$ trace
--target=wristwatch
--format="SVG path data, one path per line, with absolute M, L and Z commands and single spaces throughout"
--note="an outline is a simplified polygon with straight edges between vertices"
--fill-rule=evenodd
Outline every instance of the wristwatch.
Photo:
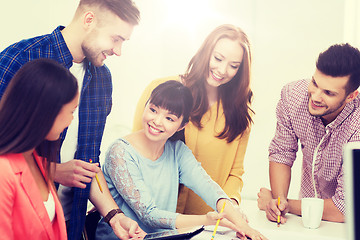
M 117 214 L 120 213 L 124 213 L 119 209 L 113 209 L 104 217 L 104 221 L 110 225 L 109 221 Z

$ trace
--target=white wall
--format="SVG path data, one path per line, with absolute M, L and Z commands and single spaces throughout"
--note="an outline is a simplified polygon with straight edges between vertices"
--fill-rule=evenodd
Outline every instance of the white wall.
M 253 72 L 252 87 L 255 95 L 253 106 L 256 114 L 245 160 L 245 168 L 243 196 L 247 198 L 256 198 L 256 194 L 261 186 L 268 186 L 268 173 L 267 148 L 275 130 L 275 109 L 281 88 L 285 83 L 312 76 L 315 60 L 320 51 L 332 44 L 348 41 L 358 47 L 360 43 L 359 32 L 359 18 L 357 13 L 360 7 L 356 0 L 272 0 L 184 0 L 180 1 L 160 0 L 137 0 L 136 2 L 141 12 L 141 23 L 135 29 L 130 41 L 124 44 L 121 58 L 112 57 L 106 62 L 112 73 L 114 85 L 114 106 L 107 125 L 103 150 L 115 138 L 128 132 L 131 128 L 136 102 L 145 86 L 155 78 L 183 73 L 190 59 L 210 31 L 219 24 L 231 23 L 242 27 L 249 35 L 253 48 Z M 0 18 L 2 24 L 0 50 L 12 43 L 21 39 L 51 32 L 58 25 L 66 25 L 70 22 L 78 2 L 73 0 L 40 0 L 34 1 L 18 0 L 6 1 L 2 0 L 0 4 L 2 11 Z M 299 175 L 300 161 L 296 162 L 289 196 L 297 197 L 300 179 Z

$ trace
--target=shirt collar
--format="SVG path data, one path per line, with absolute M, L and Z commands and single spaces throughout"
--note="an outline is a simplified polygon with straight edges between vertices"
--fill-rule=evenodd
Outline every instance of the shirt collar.
M 57 54 L 58 52 L 58 61 L 63 64 L 66 68 L 70 68 L 72 65 L 73 58 L 69 49 L 68 48 L 61 32 L 65 27 L 63 26 L 58 26 L 51 34 L 51 39 L 54 45 L 54 47 L 56 51 Z

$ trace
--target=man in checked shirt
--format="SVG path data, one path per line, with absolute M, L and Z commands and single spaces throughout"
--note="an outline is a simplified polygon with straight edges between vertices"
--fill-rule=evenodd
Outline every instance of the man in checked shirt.
M 269 151 L 269 169 L 271 190 L 262 187 L 258 195 L 258 206 L 261 210 L 265 210 L 267 218 L 271 221 L 277 221 L 277 216 L 281 213 L 281 224 L 286 222 L 285 214 L 289 212 L 294 214 L 301 215 L 301 200 L 288 199 L 287 196 L 291 178 L 291 168 L 296 158 L 296 153 L 298 149 L 298 141 L 300 141 L 303 157 L 300 195 L 300 199 L 306 197 L 316 197 L 324 199 L 323 220 L 338 222 L 344 222 L 345 203 L 344 194 L 344 184 L 342 150 L 345 143 L 360 141 L 360 98 L 357 90 L 360 84 L 360 51 L 348 44 L 332 45 L 325 51 L 320 54 L 317 60 L 315 72 L 310 80 L 302 80 L 288 84 L 282 89 L 281 98 L 276 108 L 277 122 L 276 133 L 270 144 Z M 278 208 L 277 199 L 280 195 L 281 202 Z

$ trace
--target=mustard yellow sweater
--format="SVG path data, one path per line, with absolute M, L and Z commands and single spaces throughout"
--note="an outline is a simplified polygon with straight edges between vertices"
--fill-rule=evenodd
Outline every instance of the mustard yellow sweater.
M 221 102 L 218 110 L 217 104 L 213 104 L 203 117 L 201 121 L 203 128 L 199 129 L 189 121 L 185 128 L 185 140 L 186 144 L 192 151 L 198 161 L 215 182 L 217 182 L 230 198 L 234 199 L 240 204 L 241 198 L 240 193 L 243 186 L 242 176 L 244 172 L 244 157 L 250 133 L 250 128 L 240 137 L 236 138 L 233 142 L 229 143 L 225 140 L 216 137 L 223 129 L 225 125 L 225 117 L 223 113 Z M 204 201 L 188 188 L 181 185 L 179 195 L 177 212 L 187 214 L 204 214 L 212 210 Z M 142 116 L 146 102 L 151 94 L 152 90 L 162 83 L 169 80 L 180 80 L 179 76 L 175 76 L 155 80 L 149 84 L 141 96 L 136 109 L 134 120 L 133 131 L 137 131 L 142 129 Z

